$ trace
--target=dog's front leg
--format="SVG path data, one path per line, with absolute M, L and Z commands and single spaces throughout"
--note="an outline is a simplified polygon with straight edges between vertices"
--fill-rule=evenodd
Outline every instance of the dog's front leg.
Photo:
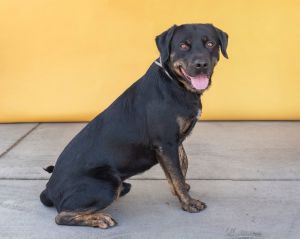
M 178 151 L 180 163 L 181 169 L 184 179 L 186 179 L 186 175 L 188 167 L 188 159 L 183 146 L 181 143 L 178 148 Z M 185 186 L 188 192 L 190 189 L 190 185 L 185 182 Z
M 180 164 L 181 171 L 184 179 L 184 182 L 185 180 L 188 167 L 188 160 L 184 149 L 182 144 L 180 144 L 178 148 L 178 153 Z M 172 194 L 176 196 L 176 194 L 172 181 L 168 172 L 162 167 L 163 169 L 169 184 L 170 188 Z M 190 185 L 185 182 L 185 183 L 185 186 L 188 192 L 190 189 Z
M 206 208 L 206 205 L 202 202 L 198 200 L 191 198 L 185 185 L 184 177 L 181 169 L 178 150 L 178 145 L 167 144 L 163 144 L 156 147 L 157 158 L 165 173 L 173 186 L 175 192 L 181 203 L 182 209 L 191 212 L 198 212 Z

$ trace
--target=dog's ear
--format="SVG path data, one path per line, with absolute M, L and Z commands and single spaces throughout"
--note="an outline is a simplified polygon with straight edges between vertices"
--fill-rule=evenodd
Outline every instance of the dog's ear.
M 177 26 L 175 25 L 173 25 L 173 26 L 156 37 L 155 39 L 157 47 L 160 53 L 161 61 L 162 65 L 165 65 L 169 58 L 170 52 L 170 44 L 174 33 Z
M 214 27 L 217 33 L 219 39 L 221 51 L 224 57 L 228 59 L 227 51 L 226 51 L 228 43 L 228 34 L 219 29 L 215 27 Z

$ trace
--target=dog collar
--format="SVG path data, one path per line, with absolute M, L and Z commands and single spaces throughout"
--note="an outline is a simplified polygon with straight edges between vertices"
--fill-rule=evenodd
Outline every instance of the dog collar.
M 170 75 L 168 71 L 164 68 L 161 62 L 161 58 L 160 56 L 159 60 L 154 61 L 155 64 L 162 68 L 165 74 L 172 80 L 173 80 L 172 76 Z

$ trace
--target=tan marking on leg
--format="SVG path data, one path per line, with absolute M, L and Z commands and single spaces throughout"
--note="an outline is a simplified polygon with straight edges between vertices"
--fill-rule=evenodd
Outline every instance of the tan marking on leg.
M 185 179 L 186 175 L 188 167 L 188 159 L 182 144 L 181 144 L 178 149 L 180 164 L 183 176 L 184 176 Z
M 164 172 L 168 182 L 170 189 L 171 193 L 175 196 L 176 196 L 176 193 L 173 185 L 172 180 L 167 170 L 164 166 L 163 164 L 160 164 Z
M 188 159 L 183 146 L 184 145 L 180 144 L 178 149 L 179 159 L 182 173 L 184 177 L 185 180 L 186 176 L 186 175 L 188 167 Z M 187 134 L 188 131 L 191 125 L 191 120 L 185 119 L 181 117 L 177 117 L 177 122 L 179 127 L 179 131 L 181 135 Z M 187 183 L 185 183 L 186 188 L 189 192 L 190 187 Z
M 186 176 L 187 171 L 188 167 L 188 159 L 183 146 L 182 143 L 179 147 L 178 151 L 179 153 L 179 157 L 181 169 L 183 175 L 185 180 L 186 180 Z M 187 191 L 191 190 L 190 189 L 190 185 L 186 183 L 186 181 L 185 182 L 185 186 Z

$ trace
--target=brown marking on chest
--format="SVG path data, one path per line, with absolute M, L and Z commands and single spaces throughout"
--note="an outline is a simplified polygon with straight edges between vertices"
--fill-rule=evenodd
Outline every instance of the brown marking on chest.
M 192 129 L 195 124 L 196 120 L 196 118 L 184 118 L 179 116 L 176 120 L 179 127 L 179 132 L 180 136 L 184 136 L 184 137 L 188 135 Z

